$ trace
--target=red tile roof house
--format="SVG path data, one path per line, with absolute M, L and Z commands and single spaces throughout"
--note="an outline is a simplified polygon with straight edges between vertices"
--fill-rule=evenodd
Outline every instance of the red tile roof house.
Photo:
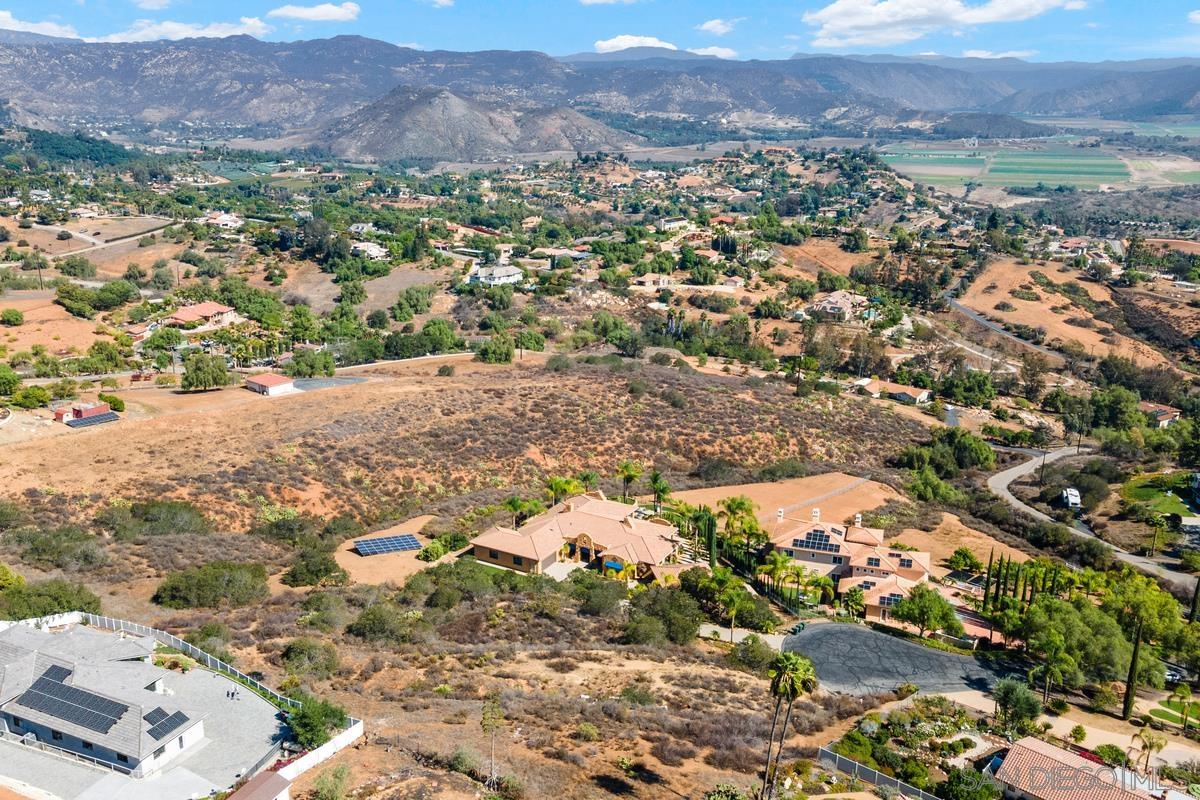
M 240 318 L 233 308 L 211 301 L 206 301 L 194 305 L 184 306 L 178 309 L 165 320 L 166 324 L 182 327 L 191 327 L 199 323 L 199 327 L 220 327 L 238 322 Z
M 896 401 L 914 405 L 922 405 L 929 402 L 933 398 L 930 390 L 879 380 L 867 380 L 858 384 L 861 392 L 873 398 L 887 397 Z
M 1180 410 L 1170 406 L 1142 401 L 1139 405 L 1139 410 L 1151 418 L 1159 429 L 1166 429 L 1182 420 L 1182 413 Z
M 856 586 L 863 589 L 866 602 L 866 619 L 885 622 L 889 619 L 889 609 L 919 583 L 928 581 L 931 573 L 930 553 L 892 549 L 885 544 L 883 530 L 862 527 L 860 514 L 852 525 L 846 526 L 821 522 L 819 509 L 813 509 L 811 522 L 801 522 L 785 519 L 782 509 L 767 534 L 774 549 L 795 560 L 812 572 L 836 578 L 839 595 Z
M 1032 737 L 1026 737 L 1015 742 L 995 772 L 995 779 L 1004 786 L 1004 796 L 1012 800 L 1148 800 L 1152 795 L 1148 792 L 1137 791 L 1123 783 L 1134 777 L 1128 772 L 1111 768 Z
M 675 527 L 658 518 L 644 519 L 636 514 L 636 506 L 606 499 L 600 492 L 571 497 L 526 522 L 518 529 L 499 526 L 489 529 L 472 540 L 474 557 L 479 561 L 531 574 L 541 574 L 562 560 L 619 572 L 631 565 L 638 579 L 653 577 L 653 568 L 677 562 L 682 542 Z

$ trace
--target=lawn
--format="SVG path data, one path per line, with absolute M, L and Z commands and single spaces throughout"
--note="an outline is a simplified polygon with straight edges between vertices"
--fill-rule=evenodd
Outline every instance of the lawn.
M 1187 495 L 1190 476 L 1188 472 L 1180 472 L 1171 475 L 1155 474 L 1142 475 L 1131 480 L 1122 487 L 1121 496 L 1128 500 L 1144 503 L 1156 513 L 1169 515 L 1190 516 L 1194 514 L 1189 505 L 1180 498 Z
M 1151 716 L 1176 725 L 1182 725 L 1182 705 L 1178 700 L 1164 699 L 1154 708 L 1150 712 Z M 1189 729 L 1193 728 L 1200 723 L 1198 704 L 1194 703 L 1188 718 Z

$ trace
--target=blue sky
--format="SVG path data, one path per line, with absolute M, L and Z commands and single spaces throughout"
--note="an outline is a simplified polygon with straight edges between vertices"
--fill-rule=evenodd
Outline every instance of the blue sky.
M 791 0 L 492 0 L 332 0 L 328 2 L 235 0 L 0 0 L 0 27 L 103 41 L 138 41 L 246 33 L 263 39 L 287 40 L 353 33 L 425 49 L 534 49 L 557 55 L 587 51 L 609 51 L 632 45 L 656 45 L 742 59 L 784 58 L 798 52 L 970 55 L 988 57 L 1012 55 L 1038 61 L 1126 59 L 1200 54 L 1200 0 Z

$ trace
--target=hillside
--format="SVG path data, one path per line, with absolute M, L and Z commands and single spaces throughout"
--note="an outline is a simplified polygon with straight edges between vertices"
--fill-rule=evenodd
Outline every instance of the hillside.
M 618 149 L 638 143 L 637 137 L 613 129 L 570 109 L 557 108 L 516 111 L 498 104 L 459 95 L 445 89 L 417 89 L 402 87 L 391 92 L 380 100 L 340 120 L 318 137 L 329 144 L 336 154 L 347 158 L 389 160 L 405 158 L 468 159 L 474 160 L 495 158 L 514 153 Z

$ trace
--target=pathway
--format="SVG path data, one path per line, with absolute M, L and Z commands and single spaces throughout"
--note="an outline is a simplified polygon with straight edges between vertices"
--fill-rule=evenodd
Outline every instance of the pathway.
M 1014 481 L 1032 474 L 1041 468 L 1044 459 L 1047 464 L 1084 452 L 1088 449 L 1071 446 L 1035 455 L 1030 460 L 990 477 L 987 482 L 989 489 L 1013 508 L 1042 522 L 1057 523 L 1052 517 L 1028 505 L 1012 494 L 1009 487 Z M 1086 524 L 1075 519 L 1069 527 L 1078 536 L 1100 542 L 1112 552 L 1113 557 L 1120 561 L 1155 577 L 1176 583 L 1191 592 L 1196 584 L 1196 577 L 1173 569 L 1158 561 L 1126 551 L 1100 539 Z

